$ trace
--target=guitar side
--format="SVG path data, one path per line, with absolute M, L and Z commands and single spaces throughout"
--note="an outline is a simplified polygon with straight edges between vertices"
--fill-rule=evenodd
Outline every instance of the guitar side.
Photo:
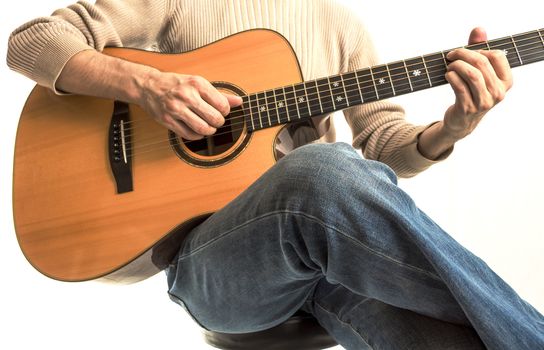
M 168 132 L 136 106 L 130 106 L 134 156 L 132 160 L 133 191 L 117 194 L 108 152 L 108 136 L 114 101 L 82 96 L 59 96 L 37 85 L 30 95 L 21 115 L 17 133 L 14 162 L 13 205 L 15 228 L 19 244 L 27 260 L 44 275 L 63 281 L 81 281 L 97 279 L 129 283 L 144 279 L 163 269 L 175 254 L 185 233 L 203 218 L 226 205 L 276 162 L 273 149 L 276 136 L 281 126 L 258 131 L 249 135 L 241 152 L 224 163 L 208 167 L 191 164 L 180 158 L 168 141 Z M 106 54 L 155 67 L 161 70 L 202 76 L 212 82 L 231 84 L 247 94 L 275 87 L 301 82 L 302 78 L 296 57 L 287 41 L 276 33 L 266 30 L 252 30 L 234 35 L 193 51 L 179 54 L 160 54 L 138 50 L 118 48 L 105 50 Z

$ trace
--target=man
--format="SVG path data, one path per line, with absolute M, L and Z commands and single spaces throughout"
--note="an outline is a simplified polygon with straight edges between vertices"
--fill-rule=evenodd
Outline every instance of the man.
M 543 318 L 476 257 L 461 247 L 419 210 L 407 196 L 396 187 L 396 176 L 413 176 L 449 154 L 455 142 L 471 133 L 486 113 L 503 98 L 513 81 L 503 52 L 456 50 L 450 53 L 447 77 L 456 95 L 456 103 L 447 110 L 442 120 L 425 127 L 406 123 L 401 108 L 384 101 L 347 109 L 346 116 L 354 135 L 353 145 L 362 149 L 368 161 L 360 158 L 350 146 L 319 144 L 303 147 L 287 156 L 234 201 L 194 230 L 167 271 L 171 296 L 186 307 L 203 327 L 224 332 L 251 332 L 280 323 L 301 307 L 312 313 L 346 349 L 419 347 L 424 348 L 482 348 L 482 342 L 491 349 L 534 349 L 544 346 Z M 161 51 L 179 52 L 197 48 L 238 31 L 259 27 L 271 28 L 283 34 L 293 46 L 307 80 L 377 64 L 371 42 L 363 26 L 347 10 L 330 1 L 247 0 L 243 1 L 105 1 L 93 5 L 85 2 L 58 11 L 51 17 L 36 19 L 17 29 L 9 40 L 8 65 L 59 93 L 87 94 L 121 100 L 140 105 L 161 124 L 189 140 L 213 134 L 232 108 L 242 103 L 240 98 L 218 92 L 203 78 L 167 73 L 99 54 L 103 46 L 154 47 Z M 327 116 L 315 119 L 322 141 L 333 141 L 334 131 Z M 472 43 L 485 40 L 485 33 L 478 28 L 469 35 Z

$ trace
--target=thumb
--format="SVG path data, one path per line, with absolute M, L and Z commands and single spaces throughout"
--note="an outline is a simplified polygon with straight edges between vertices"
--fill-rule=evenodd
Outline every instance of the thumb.
M 223 94 L 227 99 L 230 106 L 231 107 L 235 107 L 241 105 L 243 101 L 241 97 L 236 95 L 224 93 Z
M 471 32 L 469 38 L 469 45 L 487 41 L 487 35 L 486 31 L 483 28 L 479 27 L 475 27 Z

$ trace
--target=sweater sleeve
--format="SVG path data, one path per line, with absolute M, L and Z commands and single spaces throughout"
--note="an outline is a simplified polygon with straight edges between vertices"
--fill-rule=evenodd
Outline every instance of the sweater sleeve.
M 380 161 L 388 165 L 396 172 L 399 177 L 412 177 L 445 158 L 451 153 L 452 149 L 441 155 L 438 160 L 429 160 L 422 155 L 417 148 L 418 137 L 430 125 L 424 126 L 413 125 L 405 120 L 405 113 L 402 107 L 386 100 L 382 100 L 357 106 L 343 111 L 353 134 L 353 147 L 362 149 L 365 158 Z M 349 28 L 353 29 L 351 38 L 354 48 L 349 60 L 349 71 L 356 70 L 377 65 L 378 61 L 376 52 L 371 39 L 361 23 L 357 23 Z
M 145 48 L 156 42 L 166 21 L 171 6 L 168 0 L 97 0 L 94 5 L 84 0 L 56 11 L 50 16 L 37 18 L 24 24 L 13 31 L 9 38 L 8 46 L 7 63 L 10 68 L 25 75 L 39 84 L 55 91 L 55 83 L 63 68 L 70 58 L 79 52 L 85 50 L 96 50 L 101 51 L 105 46 L 121 47 L 119 46 Z

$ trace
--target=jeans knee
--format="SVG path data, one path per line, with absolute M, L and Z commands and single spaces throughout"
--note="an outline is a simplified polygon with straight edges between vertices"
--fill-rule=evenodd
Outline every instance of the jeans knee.
M 285 162 L 289 163 L 286 170 L 300 173 L 301 169 L 311 175 L 315 175 L 315 181 L 319 182 L 322 178 L 339 180 L 350 179 L 354 181 L 363 180 L 368 177 L 380 177 L 396 183 L 397 178 L 393 170 L 383 163 L 371 160 L 364 159 L 351 145 L 341 142 L 330 144 L 322 143 L 306 145 L 295 150 L 285 158 Z
M 280 191 L 286 195 L 296 198 L 305 198 L 310 201 L 324 205 L 330 205 L 335 201 L 343 201 L 355 191 L 373 191 L 372 187 L 378 182 L 396 183 L 396 176 L 390 168 L 381 163 L 363 159 L 352 146 L 345 143 L 336 143 L 332 144 L 310 144 L 297 149 L 285 157 L 276 165 L 274 176 Z

